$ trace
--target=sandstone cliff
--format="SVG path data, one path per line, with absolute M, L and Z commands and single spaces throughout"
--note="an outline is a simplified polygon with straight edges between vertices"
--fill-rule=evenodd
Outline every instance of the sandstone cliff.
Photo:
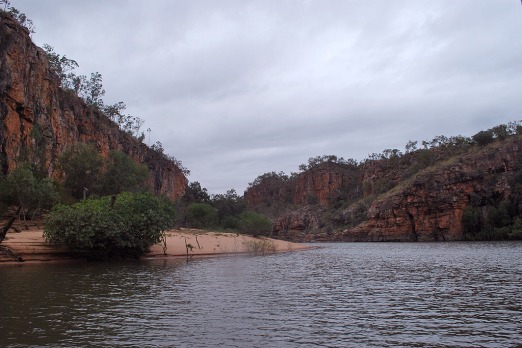
M 360 179 L 358 171 L 351 166 L 346 166 L 335 163 L 325 162 L 311 169 L 298 174 L 291 178 L 280 176 L 275 173 L 269 175 L 265 174 L 262 178 L 253 184 L 245 191 L 244 196 L 248 205 L 252 206 L 271 205 L 276 202 L 297 205 L 302 205 L 311 203 L 325 206 L 330 204 L 341 197 L 343 192 L 352 187 L 356 191 L 360 191 L 359 183 Z M 352 192 L 353 195 L 357 195 L 357 192 Z
M 300 241 L 436 241 L 462 240 L 465 236 L 462 219 L 465 209 L 470 206 L 472 200 L 479 200 L 473 203 L 487 215 L 488 206 L 498 206 L 499 202 L 510 200 L 516 190 L 521 190 L 518 178 L 522 178 L 520 165 L 522 157 L 522 136 L 514 135 L 506 139 L 497 141 L 487 146 L 467 144 L 457 148 L 433 149 L 432 153 L 423 150 L 396 158 L 367 161 L 359 165 L 357 170 L 342 165 L 322 167 L 318 170 L 308 170 L 288 180 L 284 186 L 279 185 L 277 192 L 288 191 L 291 201 L 276 213 L 271 212 L 274 223 L 273 236 Z M 250 208 L 263 211 L 263 194 L 269 191 L 270 182 L 259 181 L 247 190 L 244 197 Z M 520 214 L 521 208 L 514 206 L 513 214 Z M 431 155 L 429 163 L 425 161 L 427 155 Z
M 73 93 L 60 89 L 58 77 L 50 71 L 46 53 L 32 43 L 28 31 L 7 15 L 0 13 L 0 155 L 2 171 L 5 173 L 15 167 L 18 160 L 22 159 L 31 161 L 47 171 L 48 175 L 57 179 L 62 175 L 57 168 L 57 159 L 68 146 L 78 142 L 93 143 L 103 155 L 114 149 L 122 150 L 138 162 L 146 164 L 150 169 L 149 187 L 156 193 L 165 195 L 172 199 L 178 199 L 184 194 L 187 183 L 187 179 L 179 168 L 162 154 L 152 150 L 142 143 L 119 129 L 117 125 L 95 108 L 87 105 Z
M 465 155 L 454 158 L 445 163 L 441 163 L 420 173 L 412 179 L 373 201 L 368 210 L 367 221 L 354 228 L 345 230 L 335 237 L 345 241 L 433 241 L 463 240 L 462 216 L 465 209 L 470 203 L 473 195 L 483 200 L 503 201 L 509 199 L 513 191 L 513 181 L 519 161 L 522 156 L 522 139 L 518 137 Z
M 316 202 L 320 205 L 327 205 L 337 198 L 342 189 L 358 179 L 353 177 L 353 171 L 343 166 L 332 163 L 326 163 L 316 168 L 306 171 L 298 175 L 294 181 L 293 190 L 293 204 L 303 204 Z

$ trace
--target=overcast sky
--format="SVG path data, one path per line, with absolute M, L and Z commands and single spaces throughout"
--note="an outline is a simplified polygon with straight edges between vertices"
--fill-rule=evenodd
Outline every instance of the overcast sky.
M 259 175 L 271 171 L 295 172 L 310 157 L 329 154 L 361 160 L 371 153 L 394 147 L 403 150 L 408 140 L 429 140 L 438 135 L 471 135 L 499 124 L 522 119 L 522 8 L 520 0 L 257 0 L 179 0 L 140 1 L 136 0 L 11 0 L 11 4 L 32 19 L 36 27 L 33 39 L 37 45 L 50 44 L 57 52 L 79 62 L 78 74 L 102 73 L 106 93 L 105 104 L 125 101 L 128 113 L 145 119 L 143 130 L 151 127 L 150 142 L 161 141 L 166 151 L 180 160 L 191 172 L 189 181 L 198 181 L 212 193 L 222 193 L 233 187 L 240 193 Z

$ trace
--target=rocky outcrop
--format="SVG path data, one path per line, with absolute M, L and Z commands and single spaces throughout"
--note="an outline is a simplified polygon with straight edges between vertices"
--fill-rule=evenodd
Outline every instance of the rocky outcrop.
M 273 236 L 298 241 L 441 241 L 462 240 L 464 236 L 462 217 L 467 206 L 479 207 L 487 216 L 487 206 L 494 206 L 511 198 L 518 184 L 516 179 L 522 177 L 522 135 L 513 135 L 506 139 L 496 141 L 486 146 L 471 145 L 458 149 L 447 149 L 446 157 L 441 156 L 428 165 L 421 161 L 431 154 L 425 150 L 421 153 L 410 154 L 401 158 L 369 161 L 360 165 L 358 171 L 349 171 L 344 166 L 331 166 L 303 172 L 287 182 L 286 187 L 292 194 L 291 204 L 286 205 L 276 214 L 272 214 L 274 221 Z M 248 204 L 256 209 L 264 193 L 271 192 L 269 181 L 251 187 L 245 196 Z M 286 188 L 279 185 L 276 192 L 282 192 Z M 248 199 L 256 196 L 256 200 Z M 517 210 L 522 211 L 522 206 Z
M 336 198 L 342 187 L 349 184 L 352 179 L 348 172 L 343 166 L 335 164 L 327 164 L 299 174 L 295 179 L 293 183 L 293 203 L 298 204 L 317 203 L 324 206 L 329 204 L 332 200 Z
M 471 154 L 455 158 L 448 163 L 443 163 L 420 173 L 408 182 L 373 201 L 368 210 L 368 220 L 354 228 L 345 230 L 337 237 L 342 241 L 422 241 L 463 240 L 462 218 L 464 210 L 470 203 L 472 196 L 500 201 L 509 199 L 513 188 L 511 184 L 518 162 L 522 155 L 522 140 L 517 137 Z
M 248 189 L 244 193 L 244 199 L 247 204 L 252 207 L 258 207 L 263 205 L 267 206 L 274 205 L 274 203 L 284 203 L 288 204 L 291 203 L 291 186 L 289 183 L 289 179 L 285 176 L 280 176 L 275 173 L 268 173 L 263 176 L 262 179 L 255 183 L 250 185 Z
M 94 144 L 104 156 L 111 150 L 118 149 L 128 154 L 138 162 L 146 164 L 150 169 L 149 187 L 156 193 L 165 195 L 172 199 L 178 199 L 184 194 L 187 183 L 187 179 L 179 168 L 164 155 L 152 150 L 138 140 L 122 131 L 95 107 L 89 106 L 73 93 L 60 89 L 58 77 L 50 71 L 46 53 L 32 43 L 28 31 L 7 15 L 0 12 L 0 147 L 1 169 L 5 173 L 14 168 L 19 160 L 26 160 L 34 162 L 46 170 L 49 176 L 60 180 L 62 174 L 57 168 L 57 159 L 68 146 L 80 142 Z
M 335 163 L 323 163 L 311 169 L 298 174 L 291 178 L 282 178 L 275 175 L 270 175 L 266 176 L 259 182 L 249 187 L 244 194 L 245 200 L 248 206 L 255 207 L 262 205 L 271 205 L 275 202 L 297 205 L 312 204 L 318 204 L 322 206 L 326 206 L 339 197 L 340 192 L 345 191 L 346 187 L 356 185 L 359 180 L 357 172 L 352 167 Z
M 317 231 L 321 226 L 321 214 L 324 210 L 316 207 L 306 206 L 283 215 L 276 220 L 273 230 L 273 236 L 279 238 L 303 242 L 308 242 L 315 239 L 314 234 L 309 232 Z

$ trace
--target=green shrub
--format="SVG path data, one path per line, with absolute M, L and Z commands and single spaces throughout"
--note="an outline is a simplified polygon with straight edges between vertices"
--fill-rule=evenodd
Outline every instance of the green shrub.
M 30 216 L 41 213 L 42 210 L 50 209 L 59 199 L 59 195 L 57 191 L 56 184 L 49 178 L 38 179 L 35 175 L 29 164 L 25 163 L 21 163 L 4 178 L 0 176 L 0 199 L 1 205 L 5 208 L 9 206 L 16 206 L 20 208 L 20 212 L 23 217 Z
M 472 136 L 473 141 L 474 141 L 480 146 L 484 146 L 494 141 L 494 134 L 492 130 L 488 130 L 486 131 L 481 131 L 476 134 Z
M 96 148 L 90 144 L 78 143 L 73 146 L 65 150 L 61 155 L 59 159 L 60 166 L 65 175 L 63 185 L 75 198 L 79 199 L 83 197 L 85 188 L 93 192 L 99 191 L 101 172 L 103 165 L 103 159 Z
M 206 203 L 193 203 L 188 206 L 187 211 L 187 223 L 189 227 L 196 228 L 211 228 L 216 226 L 218 221 L 218 209 L 217 209 Z
M 230 229 L 237 230 L 239 227 L 239 218 L 234 216 L 226 216 L 223 218 L 222 227 L 225 229 Z
M 246 211 L 240 215 L 239 226 L 242 232 L 248 234 L 255 236 L 263 235 L 268 236 L 272 231 L 272 224 L 271 220 L 267 217 L 261 214 L 256 213 L 251 211 Z
M 147 251 L 150 246 L 160 242 L 163 232 L 173 227 L 175 220 L 175 211 L 172 203 L 166 199 L 154 195 L 150 193 L 123 193 L 118 195 L 112 209 L 110 205 L 111 197 L 85 200 L 73 205 L 57 205 L 46 218 L 44 236 L 50 244 L 63 244 L 72 249 L 88 251 L 90 256 L 98 258 L 105 258 L 117 255 L 133 254 L 138 256 Z
M 106 164 L 106 169 L 102 176 L 102 194 L 117 194 L 121 192 L 128 191 L 136 192 L 143 191 L 145 182 L 149 175 L 148 169 L 146 165 L 135 162 L 132 157 L 119 150 L 113 150 L 109 153 L 109 157 L 105 160 Z

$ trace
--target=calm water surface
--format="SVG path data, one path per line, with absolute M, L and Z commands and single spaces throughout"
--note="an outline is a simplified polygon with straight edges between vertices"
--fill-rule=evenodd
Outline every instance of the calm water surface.
M 506 347 L 522 345 L 522 243 L 507 243 L 393 243 L 326 244 L 320 249 L 266 256 L 231 257 L 191 260 L 147 260 L 116 263 L 80 263 L 0 266 L 0 347 L 111 346 L 144 347 L 468 347 Z

